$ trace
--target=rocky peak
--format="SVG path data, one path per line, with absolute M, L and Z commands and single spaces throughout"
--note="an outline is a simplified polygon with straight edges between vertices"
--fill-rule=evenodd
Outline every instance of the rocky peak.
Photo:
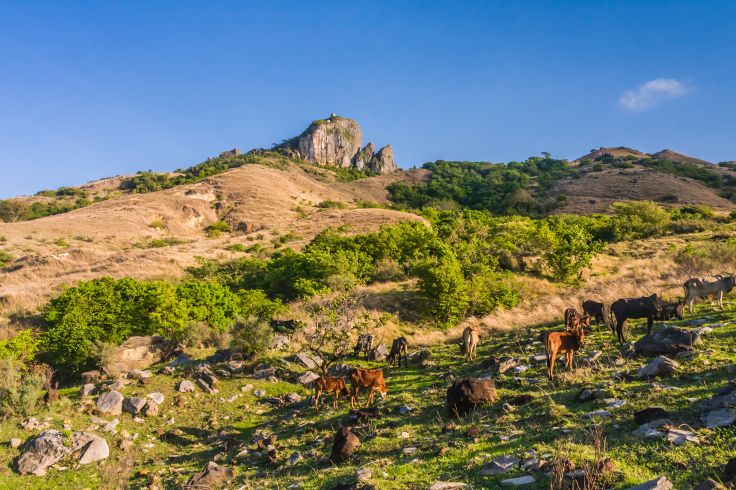
M 372 171 L 380 174 L 384 174 L 396 172 L 398 168 L 394 160 L 393 151 L 390 145 L 386 145 L 377 152 L 373 156 L 368 167 Z
M 389 173 L 399 170 L 394 162 L 392 148 L 388 144 L 376 153 L 374 144 L 370 142 L 361 148 L 362 140 L 362 131 L 357 121 L 333 114 L 328 118 L 314 121 L 300 136 L 287 141 L 277 147 L 311 163 L 363 170 L 368 170 L 379 173 Z

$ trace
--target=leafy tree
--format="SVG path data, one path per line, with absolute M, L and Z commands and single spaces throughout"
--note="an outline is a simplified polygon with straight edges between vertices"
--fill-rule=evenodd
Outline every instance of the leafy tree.
M 546 244 L 542 255 L 554 278 L 560 281 L 567 281 L 579 275 L 583 269 L 592 266 L 592 260 L 603 248 L 603 243 L 595 240 L 592 235 L 584 226 L 561 217 L 554 217 L 539 222 L 538 235 Z

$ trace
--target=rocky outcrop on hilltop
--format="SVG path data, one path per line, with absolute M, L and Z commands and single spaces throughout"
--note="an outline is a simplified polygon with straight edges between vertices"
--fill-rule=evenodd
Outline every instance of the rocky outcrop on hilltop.
M 333 114 L 328 118 L 314 121 L 300 136 L 287 141 L 276 148 L 286 151 L 291 155 L 316 164 L 358 169 L 383 174 L 391 173 L 398 170 L 390 145 L 385 146 L 376 153 L 374 144 L 370 142 L 362 147 L 362 131 L 357 121 Z

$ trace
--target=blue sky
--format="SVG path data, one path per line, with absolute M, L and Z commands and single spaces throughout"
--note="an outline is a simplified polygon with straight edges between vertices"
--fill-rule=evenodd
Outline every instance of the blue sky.
M 265 147 L 299 133 L 310 121 L 333 112 L 360 120 L 365 138 L 379 145 L 392 143 L 399 166 L 407 167 L 438 159 L 500 161 L 518 160 L 547 151 L 560 158 L 575 158 L 594 147 L 626 145 L 650 152 L 669 148 L 716 162 L 736 158 L 736 1 L 577 1 L 439 2 L 373 1 L 369 2 L 121 1 L 5 1 L 0 4 L 0 196 L 17 195 L 143 169 L 168 170 L 197 163 L 227 148 Z

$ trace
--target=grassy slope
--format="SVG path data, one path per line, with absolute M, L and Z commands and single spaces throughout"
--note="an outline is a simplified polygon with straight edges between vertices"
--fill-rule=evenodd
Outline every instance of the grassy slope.
M 736 453 L 736 428 L 701 430 L 697 415 L 698 402 L 690 403 L 688 397 L 704 399 L 734 376 L 727 369 L 736 362 L 736 324 L 729 323 L 706 335 L 694 358 L 682 361 L 682 374 L 658 382 L 675 389 L 654 388 L 649 381 L 613 382 L 615 371 L 635 371 L 645 360 L 624 360 L 614 363 L 619 354 L 609 332 L 595 331 L 585 349 L 603 350 L 602 361 L 592 368 L 581 368 L 554 386 L 547 384 L 541 363 L 517 377 L 502 375 L 497 382 L 501 401 L 460 421 L 449 422 L 444 415 L 445 374 L 480 376 L 487 373 L 480 365 L 489 355 L 527 358 L 543 350 L 536 340 L 539 330 L 497 334 L 481 344 L 479 360 L 468 364 L 460 361 L 456 345 L 433 346 L 433 366 L 388 369 L 389 398 L 381 404 L 386 414 L 364 438 L 353 462 L 337 468 L 319 461 L 329 454 L 333 433 L 348 409 L 344 401 L 336 413 L 325 407 L 317 417 L 306 403 L 277 410 L 239 389 L 246 384 L 266 389 L 268 396 L 291 392 L 308 393 L 306 389 L 283 381 L 277 384 L 240 377 L 221 380 L 220 393 L 213 396 L 199 392 L 184 395 L 189 403 L 185 408 L 174 407 L 176 377 L 157 375 L 151 387 L 128 386 L 123 392 L 128 396 L 161 390 L 166 396 L 161 416 L 136 425 L 128 414 L 122 414 L 119 429 L 138 434 L 133 451 L 123 452 L 118 447 L 120 436 L 106 436 L 112 447 L 111 459 L 99 465 L 61 471 L 51 469 L 46 477 L 21 477 L 12 471 L 12 462 L 20 453 L 6 445 L 0 446 L 0 488 L 121 488 L 129 476 L 131 488 L 143 488 L 154 482 L 174 489 L 222 451 L 224 436 L 232 436 L 231 448 L 220 460 L 237 468 L 238 476 L 232 488 L 284 488 L 298 482 L 301 488 L 328 488 L 338 482 L 354 480 L 355 470 L 364 466 L 372 471 L 371 482 L 382 488 L 425 488 L 437 480 L 465 481 L 477 488 L 495 488 L 501 480 L 517 473 L 491 477 L 479 475 L 483 463 L 503 453 L 522 457 L 530 450 L 569 457 L 579 464 L 593 455 L 587 430 L 594 424 L 582 414 L 604 407 L 601 401 L 578 403 L 575 396 L 583 386 L 607 387 L 615 397 L 627 402 L 608 419 L 598 419 L 617 469 L 612 488 L 626 488 L 659 475 L 667 475 L 678 488 L 686 488 L 711 475 Z M 646 440 L 630 435 L 636 427 L 632 414 L 643 407 L 663 405 L 671 414 L 674 423 L 696 428 L 702 444 L 688 443 L 677 448 L 664 441 Z M 286 464 L 280 469 L 257 460 L 234 461 L 233 456 L 250 445 L 251 437 L 258 426 L 278 435 L 281 459 L 285 464 L 294 449 L 306 457 L 292 468 Z M 75 430 L 86 430 L 91 424 L 90 415 L 78 413 L 77 389 L 65 389 L 62 404 L 42 411 L 38 418 L 50 417 L 51 427 L 61 429 L 65 420 Z M 736 304 L 723 313 L 713 313 L 706 305 L 680 324 L 703 316 L 709 325 L 732 320 Z M 35 435 L 19 428 L 19 419 L 0 422 L 0 440 Z M 531 394 L 533 401 L 507 414 L 501 407 L 503 401 L 520 394 Z M 534 472 L 538 485 L 527 488 L 550 488 L 544 472 Z M 480 428 L 480 435 L 471 441 L 464 433 L 471 425 Z M 402 447 L 417 446 L 420 452 L 412 456 L 402 455 Z M 409 416 L 399 415 L 398 408 L 405 404 L 415 409 Z M 158 434 L 178 428 L 181 433 L 163 438 Z M 297 368 L 280 359 L 270 360 L 286 368 Z M 233 402 L 225 401 L 238 392 L 243 394 Z M 404 431 L 410 435 L 406 441 L 399 436 Z M 642 334 L 640 322 L 634 332 Z M 439 456 L 442 447 L 450 450 Z

